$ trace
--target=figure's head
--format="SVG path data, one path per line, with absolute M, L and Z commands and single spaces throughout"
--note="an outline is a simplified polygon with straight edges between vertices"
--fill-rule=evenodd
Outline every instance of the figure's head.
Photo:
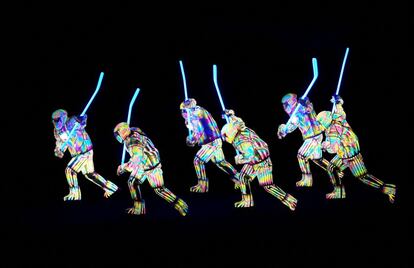
M 195 107 L 197 103 L 196 104 L 196 100 L 192 98 L 188 98 L 188 99 L 184 101 L 180 104 L 180 108 L 181 110 L 186 109 L 190 109 Z
M 124 122 L 120 122 L 122 123 L 117 124 L 115 128 L 114 129 L 114 135 L 118 142 L 123 143 L 125 140 L 130 134 L 131 132 L 128 123 Z
M 319 123 L 320 123 L 324 130 L 328 129 L 330 126 L 332 122 L 332 115 L 330 111 L 322 111 L 317 115 L 317 119 Z
M 187 110 L 190 109 L 194 108 L 196 105 L 197 104 L 195 99 L 191 98 L 189 98 L 181 103 L 180 106 L 181 113 L 184 118 L 187 118 Z
M 62 128 L 65 124 L 67 120 L 67 111 L 66 111 L 62 109 L 58 109 L 52 113 L 52 121 L 54 125 L 54 127 L 58 130 Z
M 231 144 L 232 144 L 238 132 L 238 129 L 235 124 L 231 123 L 228 123 L 224 125 L 221 131 L 221 136 L 223 140 Z
M 297 104 L 297 95 L 293 93 L 289 93 L 284 96 L 283 97 L 281 102 L 282 102 L 285 112 L 289 114 L 290 115 L 294 110 Z

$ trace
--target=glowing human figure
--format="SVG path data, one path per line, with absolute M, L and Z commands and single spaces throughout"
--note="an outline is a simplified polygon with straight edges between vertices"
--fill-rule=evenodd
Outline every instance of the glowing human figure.
M 316 114 L 313 108 L 313 105 L 308 98 L 297 100 L 297 94 L 289 93 L 282 98 L 282 102 L 285 112 L 291 116 L 297 105 L 299 105 L 298 112 L 290 119 L 288 124 L 282 124 L 279 126 L 277 134 L 279 139 L 284 138 L 287 134 L 293 132 L 297 127 L 301 131 L 304 142 L 298 152 L 297 156 L 302 175 L 302 179 L 296 182 L 296 186 L 301 187 L 311 187 L 313 183 L 312 173 L 310 169 L 309 160 L 311 160 L 320 167 L 327 171 L 329 161 L 323 158 L 321 145 L 323 138 L 322 129 L 316 118 Z M 341 188 L 341 181 L 331 177 L 331 182 L 335 188 Z M 343 173 L 338 170 L 338 177 L 343 178 Z
M 120 122 L 114 129 L 114 135 L 119 142 L 125 144 L 130 157 L 128 162 L 118 166 L 117 173 L 119 175 L 129 171 L 130 175 L 128 182 L 129 189 L 131 196 L 134 201 L 134 206 L 128 209 L 128 213 L 138 215 L 146 214 L 145 202 L 141 194 L 140 186 L 147 180 L 157 195 L 158 195 L 173 206 L 183 217 L 188 213 L 188 206 L 185 201 L 178 197 L 167 188 L 164 185 L 163 173 L 161 167 L 160 156 L 158 151 L 152 142 L 141 129 L 132 127 L 130 128 L 128 124 L 124 122 Z
M 185 123 L 190 132 L 186 139 L 186 144 L 192 147 L 196 144 L 202 147 L 197 153 L 194 159 L 194 165 L 198 181 L 197 185 L 190 188 L 190 192 L 198 192 L 203 193 L 208 192 L 209 183 L 205 169 L 205 164 L 211 160 L 214 164 L 226 173 L 230 175 L 237 189 L 239 187 L 239 183 L 237 170 L 228 162 L 226 160 L 222 148 L 222 141 L 220 136 L 220 132 L 215 121 L 209 112 L 205 109 L 197 105 L 196 104 L 196 99 L 190 98 L 181 103 L 180 107 L 182 116 L 185 120 Z
M 364 163 L 363 158 L 360 152 L 360 148 L 358 139 L 346 119 L 346 114 L 342 106 L 344 102 L 340 96 L 334 95 L 331 101 L 335 105 L 333 114 L 329 111 L 323 111 L 318 114 L 317 118 L 325 132 L 326 139 L 322 144 L 322 148 L 335 156 L 330 162 L 328 169 L 329 176 L 334 177 L 333 169 L 336 168 L 342 170 L 349 168 L 353 175 L 355 177 L 364 183 L 379 190 L 388 196 L 390 202 L 393 204 L 396 192 L 396 186 L 392 184 L 386 184 L 374 176 L 368 173 Z M 338 198 L 340 195 L 339 189 L 335 189 L 333 193 L 327 194 L 332 198 Z M 344 188 L 341 189 L 344 195 Z
M 69 118 L 67 113 L 64 109 L 60 109 L 53 112 L 52 117 L 54 128 L 54 136 L 56 140 L 56 146 L 54 152 L 57 157 L 62 158 L 66 150 L 68 149 L 72 157 L 65 171 L 67 180 L 69 187 L 69 194 L 64 197 L 64 201 L 77 200 L 81 200 L 81 191 L 77 179 L 77 175 L 80 171 L 86 178 L 100 187 L 104 190 L 104 196 L 107 198 L 113 194 L 118 188 L 115 184 L 110 181 L 105 179 L 95 171 L 93 160 L 93 148 L 91 140 L 85 129 L 87 120 L 87 116 L 73 116 Z M 68 140 L 69 134 L 74 128 L 74 131 Z
M 229 122 L 222 128 L 221 132 L 222 138 L 236 149 L 238 153 L 235 157 L 236 164 L 242 164 L 243 166 L 239 175 L 241 182 L 242 200 L 234 205 L 237 207 L 250 207 L 254 205 L 253 198 L 250 188 L 250 182 L 257 177 L 260 186 L 268 193 L 274 196 L 290 209 L 295 210 L 297 202 L 296 198 L 282 190 L 282 189 L 273 183 L 272 164 L 270 157 L 270 152 L 266 143 L 251 129 L 245 126 L 245 124 L 241 118 L 235 116 L 233 110 L 226 110 L 225 115 L 229 118 Z

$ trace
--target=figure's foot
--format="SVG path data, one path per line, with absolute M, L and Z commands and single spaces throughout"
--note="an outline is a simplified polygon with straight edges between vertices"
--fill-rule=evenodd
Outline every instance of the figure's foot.
M 242 200 L 235 203 L 234 205 L 236 208 L 249 207 L 253 207 L 254 205 L 254 203 L 253 198 L 251 194 L 243 194 L 242 196 Z
M 388 195 L 389 201 L 394 204 L 396 191 L 396 186 L 392 184 L 386 184 L 382 186 L 382 192 L 387 195 Z
M 286 196 L 283 198 L 282 203 L 288 207 L 289 207 L 290 210 L 294 211 L 296 208 L 297 203 L 297 199 L 295 198 L 291 195 L 286 193 Z
M 72 201 L 81 200 L 81 192 L 79 187 L 70 187 L 69 190 L 69 194 L 64 197 L 63 200 L 66 201 Z
M 330 193 L 326 194 L 326 199 L 342 199 L 346 197 L 345 190 L 343 186 L 341 187 L 334 187 L 334 190 Z
M 127 209 L 127 213 L 129 214 L 138 215 L 142 215 L 146 214 L 145 203 L 144 201 L 135 201 L 134 203 L 134 207 Z
M 194 186 L 190 188 L 190 191 L 193 192 L 204 193 L 208 192 L 208 181 L 199 180 L 197 185 Z
M 105 185 L 104 192 L 104 197 L 107 198 L 108 198 L 114 193 L 118 190 L 118 186 L 117 186 L 113 183 L 109 181 L 107 181 Z
M 299 187 L 312 187 L 313 182 L 312 175 L 313 174 L 302 174 L 302 179 L 296 182 L 296 186 Z
M 177 198 L 179 199 L 175 202 L 174 207 L 180 214 L 182 216 L 186 216 L 186 215 L 188 212 L 188 207 L 187 203 L 183 200 L 179 198 Z

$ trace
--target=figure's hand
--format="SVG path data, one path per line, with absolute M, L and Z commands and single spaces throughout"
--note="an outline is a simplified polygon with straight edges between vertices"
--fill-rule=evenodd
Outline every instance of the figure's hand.
M 229 118 L 230 116 L 234 116 L 235 113 L 234 110 L 230 109 L 225 109 L 222 115 L 222 118 L 225 119 L 227 115 Z
M 81 115 L 75 116 L 75 120 L 82 126 L 86 125 L 87 117 L 86 113 L 85 115 Z
M 64 154 L 60 149 L 56 147 L 54 150 L 54 152 L 55 156 L 59 158 L 63 158 Z
M 118 176 L 122 175 L 125 171 L 125 167 L 124 169 L 125 164 L 121 165 L 119 165 L 117 169 L 117 174 Z
M 333 95 L 330 101 L 331 103 L 335 104 L 339 104 L 343 105 L 344 102 L 342 98 L 338 95 Z
M 238 164 L 243 164 L 243 155 L 241 154 L 239 154 L 235 156 L 235 163 Z
M 186 141 L 186 145 L 192 147 L 194 147 L 195 143 L 195 141 L 194 140 L 189 137 L 191 136 L 187 136 Z
M 307 98 L 309 97 L 304 97 L 306 98 L 301 99 L 303 98 L 299 98 L 298 101 L 302 106 L 307 107 L 309 99 Z
M 280 126 L 279 124 L 277 135 L 279 139 L 281 139 L 285 137 L 287 135 L 286 130 L 286 126 L 285 124 L 281 124 Z

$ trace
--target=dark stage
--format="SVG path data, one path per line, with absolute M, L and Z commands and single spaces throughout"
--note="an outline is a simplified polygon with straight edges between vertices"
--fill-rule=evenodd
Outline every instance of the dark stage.
M 18 140 L 8 138 L 6 143 L 14 146 L 13 172 L 4 177 L 2 209 L 5 213 L 3 232 L 4 256 L 11 258 L 8 267 L 20 267 L 25 263 L 47 267 L 97 267 L 101 264 L 113 264 L 120 267 L 125 263 L 139 267 L 225 266 L 284 267 L 307 265 L 318 267 L 354 267 L 361 264 L 378 267 L 409 267 L 408 249 L 403 244 L 412 242 L 408 206 L 411 178 L 408 152 L 411 147 L 409 131 L 411 100 L 408 96 L 408 35 L 410 24 L 407 6 L 377 4 L 336 6 L 319 3 L 313 5 L 235 6 L 227 8 L 170 6 L 163 7 L 120 4 L 94 6 L 65 6 L 27 5 L 15 7 L 17 17 L 7 28 L 12 86 L 12 97 L 3 99 L 4 107 L 11 107 L 16 99 L 22 100 L 17 122 L 8 108 L 6 122 L 18 135 Z M 178 107 L 184 97 L 178 60 L 184 60 L 189 95 L 212 114 L 220 127 L 224 126 L 220 104 L 212 81 L 212 65 L 217 63 L 219 82 L 225 104 L 236 112 L 270 147 L 275 183 L 298 199 L 297 209 L 293 212 L 253 182 L 254 208 L 235 209 L 233 203 L 240 199 L 228 177 L 211 163 L 206 166 L 211 191 L 206 194 L 189 193 L 189 188 L 197 182 L 192 162 L 198 148 L 187 147 L 184 140 L 188 133 Z M 319 77 L 309 95 L 317 112 L 331 109 L 330 98 L 335 91 L 346 46 L 351 48 L 340 91 L 349 122 L 358 136 L 368 171 L 386 182 L 398 185 L 395 204 L 390 204 L 386 196 L 356 180 L 347 169 L 344 180 L 348 198 L 342 200 L 326 200 L 324 195 L 332 190 L 327 174 L 311 163 L 314 180 L 313 188 L 297 189 L 294 184 L 301 177 L 296 155 L 303 141 L 298 129 L 280 141 L 276 135 L 277 127 L 288 120 L 280 99 L 288 92 L 302 94 L 312 78 L 312 57 L 318 58 Z M 147 183 L 142 186 L 148 214 L 144 216 L 128 216 L 124 210 L 132 205 L 127 185 L 128 175 L 116 176 L 116 170 L 121 158 L 122 147 L 114 138 L 112 131 L 116 124 L 126 120 L 129 101 L 137 86 L 141 89 L 132 116 L 131 124 L 145 131 L 160 151 L 166 186 L 189 203 L 189 215 L 182 217 L 154 193 Z M 70 158 L 67 152 L 62 160 L 53 155 L 55 142 L 50 114 L 61 107 L 71 115 L 81 113 L 94 90 L 101 71 L 105 72 L 101 90 L 88 110 L 88 132 L 94 145 L 95 170 L 122 188 L 108 200 L 100 189 L 79 175 L 82 198 L 79 202 L 62 202 L 68 190 L 64 170 Z M 234 164 L 235 150 L 228 144 L 223 144 L 226 159 Z

